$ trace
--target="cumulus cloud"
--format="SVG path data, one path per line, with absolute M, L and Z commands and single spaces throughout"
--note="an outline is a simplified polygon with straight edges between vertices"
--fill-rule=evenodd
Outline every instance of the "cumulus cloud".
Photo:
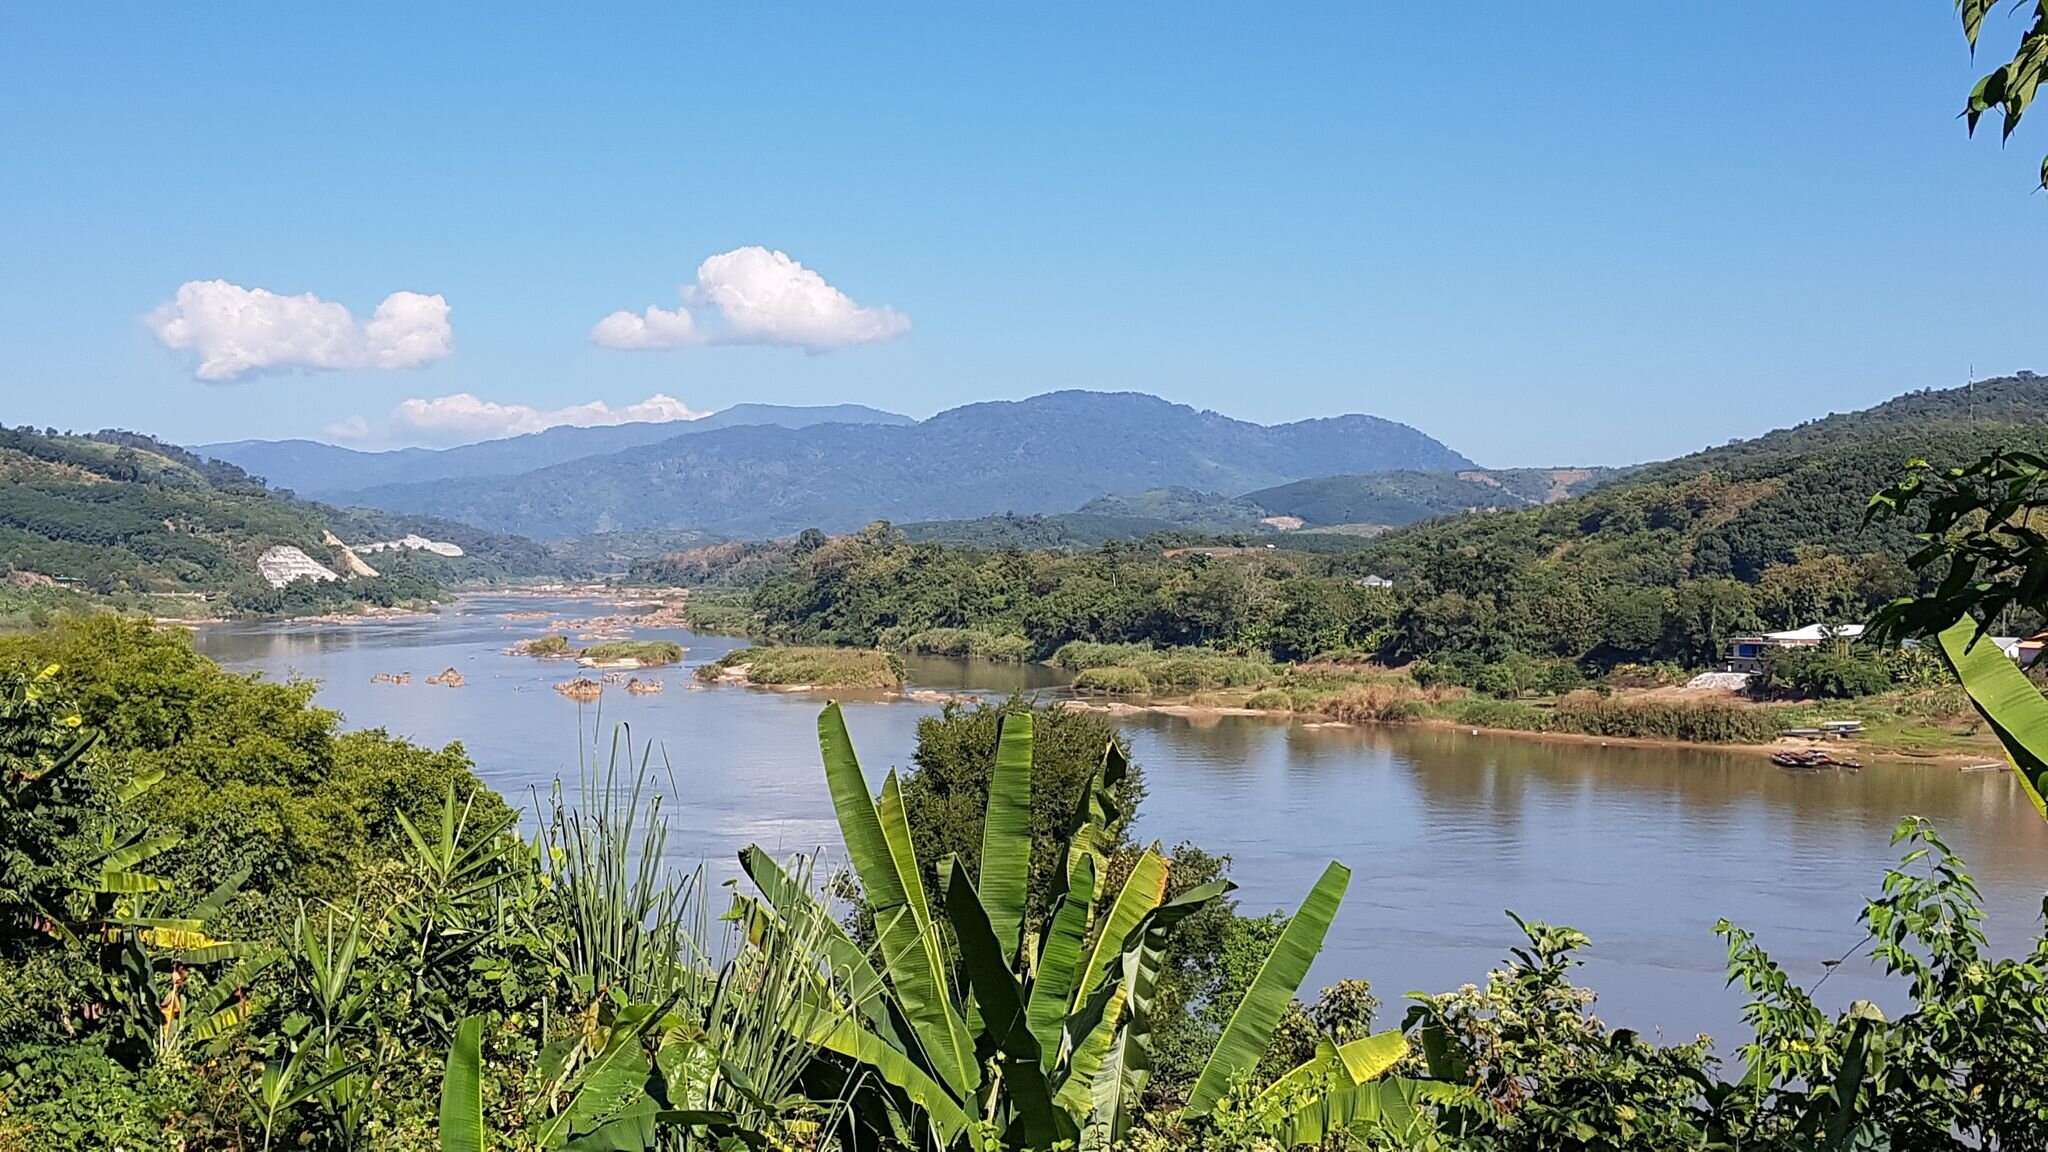
M 683 307 L 671 310 L 652 305 L 640 314 L 620 310 L 601 319 L 590 332 L 593 343 L 620 349 L 666 349 L 693 345 L 742 344 L 795 347 L 814 354 L 849 346 L 889 340 L 910 330 L 910 318 L 887 307 L 861 307 L 817 273 L 781 252 L 752 245 L 711 256 L 699 266 L 696 281 L 681 288 Z
M 451 354 L 453 343 L 448 304 L 442 296 L 400 291 L 387 296 L 367 322 L 358 322 L 345 306 L 307 294 L 287 296 L 217 280 L 185 282 L 172 300 L 152 311 L 144 321 L 167 348 L 197 354 L 196 376 L 202 380 L 225 383 L 250 374 L 296 370 L 382 370 L 420 367 Z
M 357 415 L 327 427 L 328 435 L 338 440 L 454 444 L 521 435 L 563 425 L 585 427 L 636 422 L 664 422 L 697 419 L 709 413 L 694 410 L 673 397 L 658 393 L 643 401 L 614 408 L 601 401 L 544 410 L 528 405 L 495 403 L 465 392 L 431 399 L 413 398 L 399 403 L 381 425 L 374 425 Z

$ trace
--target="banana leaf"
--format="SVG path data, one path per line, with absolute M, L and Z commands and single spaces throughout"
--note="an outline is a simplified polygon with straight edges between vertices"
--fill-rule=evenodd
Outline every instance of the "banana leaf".
M 1274 1080 L 1253 1099 L 1252 1113 L 1269 1124 L 1277 1123 L 1302 1108 L 1304 1099 L 1312 1104 L 1335 1092 L 1372 1081 L 1395 1065 L 1407 1052 L 1406 1036 L 1399 1030 L 1390 1030 L 1339 1045 L 1326 1038 L 1319 1043 L 1316 1055 Z
M 1073 1010 L 1078 1011 L 1126 950 L 1133 935 L 1152 911 L 1160 906 L 1167 888 L 1169 864 L 1158 852 L 1148 849 L 1139 858 L 1099 929 L 1095 944 L 1076 981 L 1072 1001 Z
M 981 1010 L 988 1036 L 994 1041 L 1013 1110 L 1010 1123 L 1021 1133 L 1026 1147 L 1045 1148 L 1078 1135 L 1069 1116 L 1054 1106 L 1052 1093 L 1040 1063 L 1039 1048 L 1029 1028 L 1020 987 L 1004 961 L 1001 946 L 964 867 L 949 856 L 942 873 L 949 919 L 958 940 L 962 964 Z
M 1041 1051 L 1041 1066 L 1049 1073 L 1059 1056 L 1060 1041 L 1094 903 L 1095 869 L 1092 857 L 1083 855 L 1075 862 L 1066 893 L 1062 894 L 1042 943 L 1027 1006 L 1027 1019 Z
M 1187 1117 L 1206 1116 L 1234 1083 L 1250 1075 L 1264 1053 L 1274 1031 L 1320 949 L 1349 882 L 1350 871 L 1333 860 L 1292 917 L 1232 1016 L 1203 1068 L 1182 1112 Z
M 2044 802 L 2044 793 L 2048 793 L 2048 700 L 1995 644 L 1979 641 L 1976 622 L 1967 617 L 1939 633 L 1939 645 L 1980 713 L 1985 717 L 2005 747 L 2020 782 L 2039 813 L 2048 819 L 2048 802 Z
M 837 1053 L 872 1068 L 883 1080 L 901 1091 L 929 1117 L 942 1146 L 951 1146 L 963 1133 L 976 1140 L 968 1115 L 947 1089 L 904 1054 L 864 1028 L 856 1017 L 842 1016 L 810 1038 L 823 1049 Z
M 1268 1131 L 1280 1147 L 1321 1146 L 1343 1132 L 1361 1133 L 1375 1129 L 1397 1141 L 1399 1147 L 1435 1147 L 1424 1141 L 1432 1126 L 1426 1106 L 1455 1098 L 1461 1090 L 1456 1086 L 1435 1081 L 1391 1077 L 1337 1087 L 1282 1118 Z
M 979 1084 L 979 1072 L 965 1026 L 950 1002 L 949 986 L 936 944 L 893 772 L 885 783 L 882 807 L 876 806 L 856 757 L 836 701 L 822 711 L 817 726 L 829 789 L 846 845 L 874 916 L 886 968 L 901 1006 L 931 1066 L 959 1098 L 967 1098 Z
M 440 1105 L 439 1132 L 442 1152 L 483 1152 L 487 1146 L 487 1134 L 483 1113 L 481 1062 L 481 1040 L 484 1018 L 470 1015 L 459 1023 L 448 1057 Z
M 1030 864 L 1033 738 L 1033 719 L 1029 712 L 1011 712 L 1001 717 L 997 755 L 986 808 L 979 878 L 979 895 L 1007 967 L 1015 968 L 1019 954 Z

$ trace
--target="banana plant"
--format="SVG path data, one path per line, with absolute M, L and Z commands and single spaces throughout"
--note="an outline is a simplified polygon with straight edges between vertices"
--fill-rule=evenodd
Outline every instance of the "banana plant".
M 1046 922 L 1028 933 L 1024 924 L 1031 841 L 1032 717 L 1019 711 L 1002 719 L 985 821 L 979 877 L 953 856 L 939 862 L 939 892 L 927 894 L 896 773 L 885 776 L 879 800 L 871 793 L 835 702 L 819 718 L 820 747 L 838 822 L 875 922 L 876 948 L 867 952 L 832 921 L 823 905 L 755 846 L 740 857 L 766 905 L 747 909 L 784 930 L 808 930 L 823 922 L 831 989 L 846 1008 L 819 1039 L 822 1047 L 890 1086 L 888 1117 L 897 1139 L 941 1145 L 1105 1148 L 1127 1135 L 1152 1066 L 1152 1012 L 1172 927 L 1233 889 L 1219 880 L 1168 900 L 1171 861 L 1148 849 L 1113 893 L 1106 882 L 1118 818 L 1111 795 L 1129 767 L 1112 741 L 1070 821 L 1066 860 Z M 1249 1078 L 1324 938 L 1350 876 L 1333 862 L 1283 933 L 1200 1076 L 1185 1116 L 1204 1117 L 1228 1088 Z M 1397 1032 L 1298 1069 L 1269 1109 L 1274 1126 L 1295 1122 L 1302 1094 L 1362 1082 L 1396 1061 L 1405 1048 Z

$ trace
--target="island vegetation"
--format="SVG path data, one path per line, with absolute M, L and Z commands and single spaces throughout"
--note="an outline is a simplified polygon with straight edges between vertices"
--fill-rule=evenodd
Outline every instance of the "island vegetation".
M 579 660 L 593 664 L 641 667 L 656 667 L 676 664 L 682 660 L 685 651 L 677 642 L 666 640 L 623 640 L 603 642 L 586 647 L 580 652 Z
M 713 682 L 733 682 L 763 686 L 839 689 L 894 690 L 903 684 L 902 662 L 892 654 L 878 650 L 778 645 L 757 645 L 735 649 L 696 669 L 696 679 Z

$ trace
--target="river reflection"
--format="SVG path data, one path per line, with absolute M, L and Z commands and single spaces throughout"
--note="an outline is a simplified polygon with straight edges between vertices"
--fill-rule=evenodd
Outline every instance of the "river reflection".
M 1462 731 L 1315 727 L 1254 717 L 1121 717 L 1149 783 L 1138 835 L 1230 854 L 1247 910 L 1290 905 L 1334 856 L 1354 868 L 1353 885 L 1311 982 L 1365 975 L 1397 1019 L 1402 993 L 1479 981 L 1518 938 L 1504 911 L 1581 928 L 1595 939 L 1584 973 L 1607 1019 L 1675 1039 L 1703 1031 L 1738 1038 L 1741 995 L 1724 987 L 1723 952 L 1710 927 L 1723 915 L 1753 930 L 1794 976 L 1810 983 L 1862 938 L 1855 916 L 1896 855 L 1887 838 L 1902 814 L 1927 815 L 1970 861 L 1985 892 L 1994 947 L 2017 949 L 2033 926 L 2048 873 L 2048 831 L 2009 775 L 1876 764 L 1855 775 L 1785 773 L 1756 758 L 1689 749 L 1648 749 L 1477 736 Z M 688 671 L 740 642 L 660 631 L 691 649 L 684 668 L 661 673 L 668 690 L 648 697 L 608 691 L 601 706 L 581 707 L 550 690 L 570 669 L 501 653 L 548 621 L 506 619 L 533 600 L 476 598 L 432 619 L 346 626 L 229 625 L 202 630 L 198 647 L 228 666 L 320 680 L 319 700 L 358 726 L 380 726 L 425 743 L 463 742 L 485 779 L 517 803 L 577 767 L 580 745 L 618 720 L 664 747 L 682 787 L 672 841 L 683 856 L 722 871 L 746 842 L 788 851 L 837 844 L 814 741 L 818 697 L 728 687 L 694 691 Z M 924 701 L 849 701 L 846 719 L 872 776 L 908 760 Z M 986 692 L 1058 691 L 1059 675 L 1044 668 L 925 658 L 907 662 L 913 686 Z M 1898 1006 L 1860 962 L 1845 965 L 1823 989 L 1827 1005 L 1865 996 Z M 444 666 L 462 670 L 469 684 L 453 691 L 421 683 Z M 406 687 L 369 683 L 385 671 L 415 673 Z M 564 616 L 591 616 L 589 604 L 544 604 Z

